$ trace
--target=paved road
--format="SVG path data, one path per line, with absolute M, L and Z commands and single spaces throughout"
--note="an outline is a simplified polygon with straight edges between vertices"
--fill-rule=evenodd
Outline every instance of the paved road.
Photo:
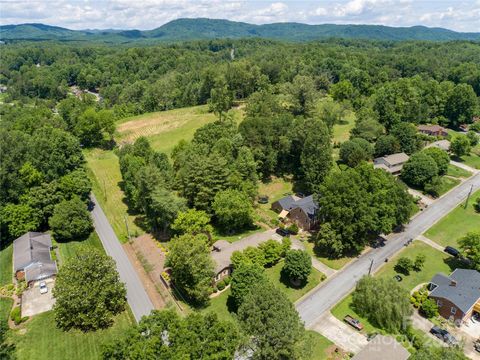
M 95 205 L 91 214 L 96 231 L 107 253 L 115 260 L 121 281 L 126 284 L 127 292 L 127 299 L 137 323 L 143 315 L 148 315 L 154 307 L 145 290 L 141 281 L 123 249 L 119 240 L 115 234 L 104 213 L 93 194 L 91 194 L 91 200 Z
M 373 271 L 379 269 L 384 263 L 385 258 L 390 258 L 403 248 L 404 244 L 408 239 L 416 238 L 424 232 L 466 198 L 473 184 L 473 191 L 480 189 L 480 173 L 470 178 L 442 197 L 411 220 L 402 233 L 392 234 L 387 237 L 386 246 L 375 249 L 361 256 L 356 260 L 348 265 L 343 271 L 339 271 L 325 282 L 324 284 L 302 299 L 295 305 L 306 326 L 312 326 L 320 316 L 353 290 L 357 281 L 364 275 L 367 274 L 372 260 L 373 260 Z

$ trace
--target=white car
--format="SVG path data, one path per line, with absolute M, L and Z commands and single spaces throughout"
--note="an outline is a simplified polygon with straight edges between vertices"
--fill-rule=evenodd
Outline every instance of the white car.
M 46 282 L 40 282 L 39 286 L 40 290 L 40 294 L 44 294 L 48 292 L 48 288 Z

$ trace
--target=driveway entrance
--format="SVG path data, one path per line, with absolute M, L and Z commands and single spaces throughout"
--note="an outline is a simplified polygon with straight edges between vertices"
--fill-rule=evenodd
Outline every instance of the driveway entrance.
M 48 292 L 44 294 L 40 294 L 40 289 L 39 287 L 40 281 L 34 283 L 33 286 L 24 291 L 22 295 L 22 308 L 21 306 L 22 317 L 27 316 L 31 316 L 48 311 L 52 309 L 55 302 L 52 292 L 55 283 L 55 279 L 45 279 L 48 288 Z

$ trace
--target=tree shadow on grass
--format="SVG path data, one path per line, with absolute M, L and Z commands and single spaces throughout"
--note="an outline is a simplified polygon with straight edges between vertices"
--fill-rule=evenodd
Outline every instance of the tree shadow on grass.
M 445 264 L 447 264 L 449 267 L 451 271 L 453 271 L 458 268 L 469 268 L 471 267 L 467 260 L 465 259 L 460 258 L 456 257 L 450 257 L 449 255 L 449 257 L 443 260 Z
M 301 282 L 297 285 L 293 283 L 292 282 L 282 269 L 282 270 L 280 273 L 280 282 L 288 288 L 291 289 L 299 290 L 303 288 L 307 285 L 308 281 L 305 281 Z

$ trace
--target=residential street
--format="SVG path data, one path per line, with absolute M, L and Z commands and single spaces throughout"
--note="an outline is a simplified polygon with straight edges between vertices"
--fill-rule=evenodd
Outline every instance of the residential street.
M 127 299 L 136 320 L 139 321 L 143 315 L 148 315 L 154 308 L 145 290 L 139 277 L 135 271 L 126 254 L 123 249 L 119 240 L 115 234 L 103 211 L 92 192 L 91 199 L 95 206 L 91 213 L 96 231 L 105 249 L 106 253 L 114 259 L 117 265 L 117 270 L 119 274 L 121 281 L 126 284 L 127 292 Z
M 378 270 L 384 263 L 386 258 L 391 258 L 404 247 L 404 244 L 407 240 L 416 238 L 423 233 L 435 223 L 452 210 L 460 203 L 465 200 L 473 184 L 473 192 L 480 188 L 480 174 L 477 174 L 470 178 L 439 199 L 433 204 L 417 215 L 411 221 L 405 228 L 403 232 L 389 235 L 386 242 L 385 246 L 375 249 L 363 255 L 348 265 L 343 270 L 338 272 L 309 294 L 300 300 L 296 305 L 297 310 L 305 323 L 306 327 L 311 327 L 324 312 L 328 310 L 354 289 L 356 282 L 364 275 L 368 273 L 371 261 L 373 261 L 372 271 Z

